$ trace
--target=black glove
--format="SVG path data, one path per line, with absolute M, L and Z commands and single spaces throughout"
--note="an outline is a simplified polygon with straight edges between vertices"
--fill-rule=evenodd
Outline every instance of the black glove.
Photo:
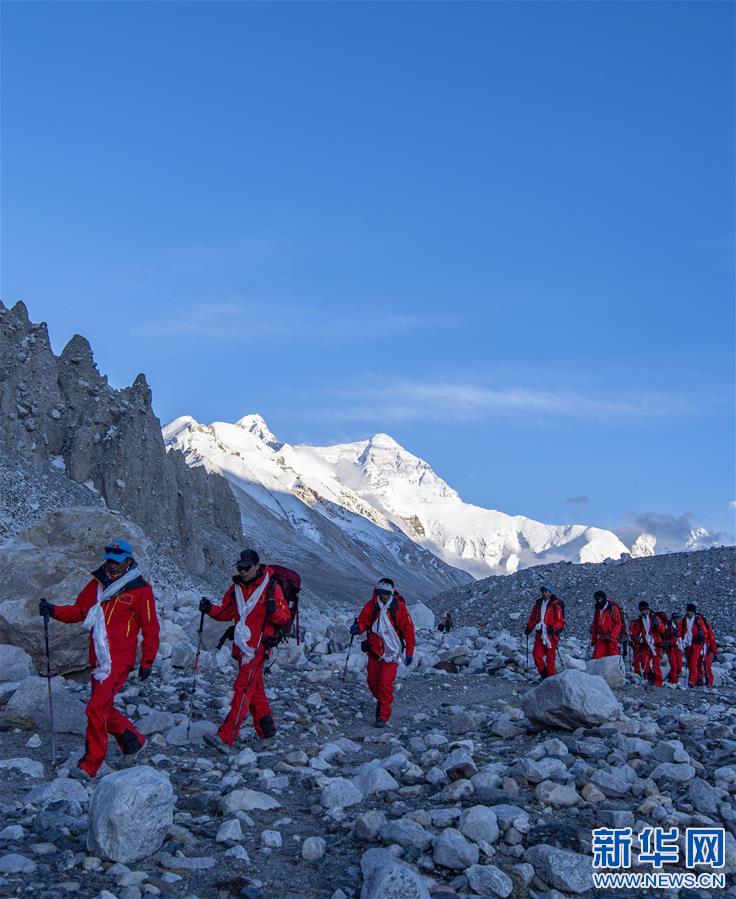
M 407 654 L 405 663 L 408 668 L 412 663 L 413 659 L 413 655 L 408 655 Z
M 42 598 L 39 602 L 39 614 L 44 617 L 54 618 L 54 605 L 47 600 L 46 598 Z
M 152 669 L 151 667 L 147 667 L 140 665 L 138 674 L 140 681 L 144 681 L 151 675 Z
M 356 623 L 352 624 L 349 631 L 352 636 L 358 635 L 360 632 L 359 626 L 356 621 Z
M 269 650 L 277 646 L 281 639 L 277 636 L 273 635 L 271 636 L 264 636 L 262 641 L 265 649 Z
M 212 603 L 208 598 L 202 597 L 199 604 L 199 611 L 205 614 L 209 614 L 212 607 Z
M 275 600 L 273 596 L 269 596 L 266 602 L 266 614 L 269 616 L 273 615 L 276 611 L 276 605 Z
M 528 626 L 526 626 L 524 631 L 526 636 L 529 636 L 531 633 L 533 629 Z

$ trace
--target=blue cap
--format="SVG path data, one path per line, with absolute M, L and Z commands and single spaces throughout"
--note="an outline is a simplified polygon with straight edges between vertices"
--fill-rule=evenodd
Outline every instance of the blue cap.
M 553 593 L 553 591 L 552 587 L 547 585 L 544 585 L 540 587 L 540 591 L 545 590 L 551 593 Z
M 119 563 L 131 558 L 133 554 L 133 550 L 129 543 L 122 541 L 117 541 L 105 546 L 105 558 Z

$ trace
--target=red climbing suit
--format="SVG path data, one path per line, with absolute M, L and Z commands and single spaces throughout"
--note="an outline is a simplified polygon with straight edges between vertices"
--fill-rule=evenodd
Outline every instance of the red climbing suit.
M 532 654 L 538 671 L 543 678 L 554 675 L 556 671 L 556 658 L 559 636 L 565 626 L 563 604 L 553 593 L 546 604 L 543 621 L 541 620 L 544 601 L 542 597 L 538 598 L 532 607 L 527 625 L 528 634 L 536 633 Z
M 646 619 L 640 615 L 630 625 L 630 635 L 634 650 L 634 669 L 653 685 L 661 687 L 663 682 L 660 660 L 661 654 L 661 643 L 666 627 L 659 616 L 651 612 Z
M 377 701 L 376 718 L 384 721 L 389 721 L 394 696 L 393 687 L 398 667 L 398 656 L 395 660 L 389 653 L 383 639 L 374 628 L 379 619 L 380 607 L 375 589 L 372 596 L 364 606 L 358 618 L 358 626 L 361 633 L 368 631 L 368 666 L 367 675 L 368 687 Z M 407 656 L 412 656 L 415 648 L 414 625 L 403 598 L 395 591 L 388 608 L 388 616 L 401 644 L 402 650 Z
M 712 658 L 717 658 L 718 649 L 712 625 L 697 611 L 692 619 L 686 615 L 681 621 L 678 633 L 687 655 L 689 682 L 690 686 L 696 686 L 702 684 L 713 685 Z
M 263 681 L 263 665 L 269 653 L 269 638 L 275 637 L 291 619 L 291 613 L 280 586 L 272 577 L 271 570 L 266 566 L 262 566 L 255 579 L 243 585 L 232 584 L 225 593 L 220 605 L 212 605 L 208 614 L 215 620 L 240 622 L 240 616 L 235 590 L 242 591 L 243 604 L 247 606 L 268 575 L 269 581 L 252 608 L 246 614 L 245 623 L 250 659 L 244 661 L 244 655 L 234 639 L 232 653 L 240 665 L 234 684 L 230 711 L 218 731 L 220 738 L 229 746 L 233 744 L 249 711 L 252 715 L 255 729 L 260 739 L 276 733 Z
M 78 766 L 94 778 L 107 753 L 108 733 L 114 737 L 122 752 L 126 754 L 137 751 L 145 742 L 145 738 L 123 714 L 114 707 L 115 696 L 122 688 L 135 664 L 139 633 L 143 633 L 141 666 L 147 668 L 153 667 L 159 644 L 159 626 L 152 587 L 140 576 L 125 585 L 121 592 L 102 603 L 111 658 L 111 671 L 102 682 L 91 676 L 92 691 L 86 711 L 88 721 L 85 740 L 85 753 Z M 103 566 L 93 572 L 93 578 L 82 591 L 73 604 L 53 605 L 53 619 L 66 623 L 83 622 L 89 611 L 97 602 L 99 589 L 107 588 L 111 583 Z M 89 659 L 92 666 L 98 665 L 91 633 Z
M 603 657 L 620 655 L 619 640 L 623 627 L 623 615 L 619 606 L 608 600 L 602 609 L 595 608 L 593 623 L 591 629 L 591 640 L 593 647 L 592 658 L 597 659 Z

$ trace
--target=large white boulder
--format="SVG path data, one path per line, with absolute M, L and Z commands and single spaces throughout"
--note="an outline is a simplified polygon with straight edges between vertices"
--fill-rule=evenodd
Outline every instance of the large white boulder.
M 87 844 L 88 852 L 126 865 L 151 855 L 159 850 L 173 821 L 175 797 L 168 775 L 147 766 L 138 766 L 115 772 L 101 779 L 94 792 L 90 806 Z
M 38 673 L 46 674 L 45 642 L 43 622 L 38 613 L 38 600 L 44 596 L 53 603 L 72 603 L 90 578 L 90 573 L 102 563 L 104 545 L 114 540 L 126 540 L 133 546 L 136 558 L 144 574 L 148 565 L 149 543 L 142 530 L 122 516 L 105 509 L 89 508 L 66 508 L 49 514 L 8 541 L 0 547 L 0 642 L 22 647 L 31 657 Z M 62 674 L 86 668 L 88 656 L 88 634 L 80 624 L 64 624 L 52 620 L 48 623 L 52 674 Z
M 521 706 L 530 722 L 548 727 L 573 730 L 579 727 L 591 727 L 622 718 L 623 712 L 621 705 L 603 678 L 575 670 L 567 670 L 560 674 L 547 679 L 521 696 Z
M 611 688 L 620 688 L 624 686 L 626 681 L 623 664 L 622 656 L 611 656 L 588 660 L 586 664 L 586 672 L 592 675 L 597 675 L 603 678 Z
M 421 876 L 411 867 L 398 859 L 386 849 L 368 849 L 361 858 L 361 867 L 364 881 L 359 899 L 430 899 L 430 894 Z

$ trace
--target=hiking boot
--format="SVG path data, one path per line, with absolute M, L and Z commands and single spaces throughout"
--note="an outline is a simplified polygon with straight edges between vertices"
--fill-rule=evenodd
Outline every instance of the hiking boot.
M 69 772 L 68 777 L 76 780 L 85 785 L 90 783 L 93 779 L 91 775 L 83 769 L 76 765 Z
M 146 743 L 145 738 L 139 736 L 127 728 L 122 734 L 118 736 L 117 741 L 123 755 L 130 756 L 134 755 L 140 751 Z
M 261 740 L 267 740 L 273 738 L 276 733 L 276 727 L 272 716 L 270 714 L 261 718 L 258 723 L 260 732 L 259 736 Z
M 385 720 L 376 717 L 374 726 L 377 728 L 382 728 L 386 727 L 387 723 Z
M 229 748 L 221 739 L 218 735 L 209 732 L 205 732 L 202 738 L 204 743 L 212 748 L 225 755 L 229 755 Z

